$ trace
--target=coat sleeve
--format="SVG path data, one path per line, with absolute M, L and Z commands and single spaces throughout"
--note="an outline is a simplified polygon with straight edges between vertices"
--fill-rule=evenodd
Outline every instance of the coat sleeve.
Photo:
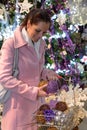
M 19 94 L 25 98 L 32 100 L 36 100 L 37 99 L 38 87 L 34 86 L 30 86 L 22 81 L 17 79 L 18 78 L 14 78 L 12 75 L 13 64 L 14 54 L 14 47 L 13 40 L 11 37 L 10 39 L 5 41 L 3 44 L 2 48 L 1 49 L 0 64 L 0 83 L 6 88 L 10 90 L 8 91 L 11 91 L 17 94 Z

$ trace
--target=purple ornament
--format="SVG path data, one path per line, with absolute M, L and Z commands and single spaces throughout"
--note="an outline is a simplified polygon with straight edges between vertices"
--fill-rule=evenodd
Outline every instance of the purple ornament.
M 44 116 L 47 122 L 49 122 L 53 120 L 55 115 L 55 114 L 53 110 L 45 110 L 44 112 Z
M 60 85 L 60 81 L 56 80 L 50 80 L 52 81 L 48 81 L 50 82 L 48 83 L 46 92 L 49 94 L 50 93 L 57 93 L 59 91 L 61 83 Z

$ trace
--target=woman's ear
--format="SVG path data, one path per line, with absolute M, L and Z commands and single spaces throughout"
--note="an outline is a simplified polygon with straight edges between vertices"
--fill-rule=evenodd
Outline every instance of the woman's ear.
M 27 28 L 29 28 L 31 25 L 30 20 L 28 20 L 27 24 Z

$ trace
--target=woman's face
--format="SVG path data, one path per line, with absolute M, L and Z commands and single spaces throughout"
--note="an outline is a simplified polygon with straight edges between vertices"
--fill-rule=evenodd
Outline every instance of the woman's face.
M 50 25 L 49 21 L 48 23 L 44 22 L 40 22 L 36 25 L 37 24 L 30 24 L 30 22 L 28 22 L 27 27 L 27 32 L 29 36 L 33 42 L 37 42 L 41 37 L 42 39 L 42 36 L 46 33 L 50 26 Z

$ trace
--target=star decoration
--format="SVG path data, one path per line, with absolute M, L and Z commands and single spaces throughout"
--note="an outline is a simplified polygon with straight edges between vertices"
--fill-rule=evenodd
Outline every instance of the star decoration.
M 21 7 L 20 12 L 21 13 L 25 12 L 28 13 L 30 8 L 34 5 L 30 3 L 28 3 L 28 0 L 24 0 L 23 2 L 18 2 L 18 5 Z

